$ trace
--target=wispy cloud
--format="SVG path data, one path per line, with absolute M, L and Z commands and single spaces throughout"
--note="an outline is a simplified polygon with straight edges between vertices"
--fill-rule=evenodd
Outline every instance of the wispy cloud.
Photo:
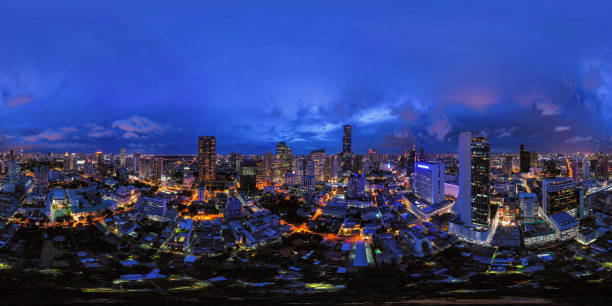
M 559 115 L 561 112 L 561 108 L 560 106 L 549 101 L 539 99 L 534 102 L 535 107 L 539 110 L 540 110 L 542 115 L 544 116 L 555 115 Z
M 52 141 L 56 141 L 64 138 L 68 134 L 79 130 L 75 127 L 60 127 L 56 129 L 48 129 L 40 133 L 23 137 L 24 140 L 30 142 L 34 142 L 42 140 Z
M 591 136 L 583 137 L 579 136 L 576 136 L 569 138 L 564 141 L 567 143 L 574 143 L 584 141 L 588 141 L 593 139 L 593 137 Z
M 130 117 L 125 119 L 117 120 L 111 123 L 112 128 L 117 128 L 125 132 L 123 136 L 126 138 L 135 138 L 141 134 L 159 134 L 163 133 L 166 129 L 161 125 L 154 121 L 144 117 L 134 115 Z
M 571 126 L 558 126 L 555 128 L 555 132 L 560 132 L 567 131 L 571 129 Z
M 27 104 L 31 102 L 35 99 L 35 96 L 27 94 L 18 94 L 8 98 L 5 102 L 5 105 L 9 107 L 14 107 Z

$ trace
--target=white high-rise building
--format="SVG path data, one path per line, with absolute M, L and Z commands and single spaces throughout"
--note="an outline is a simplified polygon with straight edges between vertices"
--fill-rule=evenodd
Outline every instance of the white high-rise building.
M 432 204 L 441 202 L 444 198 L 445 171 L 445 167 L 444 163 L 436 162 L 417 162 L 415 165 L 415 176 L 414 191 L 416 195 Z
M 471 152 L 472 132 L 464 132 L 459 135 L 459 151 L 458 155 L 459 161 L 459 195 L 458 199 L 460 220 L 467 226 L 471 225 Z

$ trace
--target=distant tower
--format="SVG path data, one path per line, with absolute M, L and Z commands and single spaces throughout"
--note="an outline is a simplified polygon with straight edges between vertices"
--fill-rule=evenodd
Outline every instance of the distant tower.
M 206 183 L 210 183 L 215 180 L 216 147 L 216 141 L 214 136 L 200 136 L 198 140 L 198 160 L 197 160 L 199 176 L 199 180 L 200 184 Z
M 68 152 L 66 150 L 64 157 L 64 166 L 63 164 L 64 170 L 69 170 L 70 168 L 70 156 Z
M 97 151 L 99 152 L 96 152 L 96 156 L 97 166 L 99 168 L 103 167 L 103 153 L 101 151 Z
M 343 136 L 343 148 L 342 153 L 351 153 L 352 140 L 351 136 L 352 132 L 352 127 L 349 125 L 344 125 Z
M 139 173 L 140 165 L 141 163 L 140 152 L 135 152 L 133 156 L 133 170 L 134 172 Z
M 153 175 L 154 179 L 158 182 L 161 181 L 162 178 L 164 173 L 164 165 L 163 158 L 159 157 L 155 157 L 153 161 Z
M 120 166 L 121 168 L 125 168 L 126 166 L 126 150 L 125 148 L 121 148 L 120 153 Z

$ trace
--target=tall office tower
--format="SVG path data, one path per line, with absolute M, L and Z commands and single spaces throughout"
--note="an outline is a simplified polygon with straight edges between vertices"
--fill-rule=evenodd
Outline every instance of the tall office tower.
M 589 161 L 585 156 L 582 160 L 582 165 L 583 177 L 586 178 L 590 177 L 590 166 Z
M 121 168 L 125 168 L 126 166 L 126 150 L 125 148 L 121 148 L 120 151 L 120 166 Z
M 421 161 L 416 163 L 415 170 L 415 176 L 414 191 L 416 195 L 432 204 L 438 203 L 444 200 L 445 170 L 445 164 L 438 162 L 427 162 Z
M 416 160 L 416 149 L 414 144 L 413 146 L 409 152 L 407 170 L 407 175 L 414 173 L 414 169 Z
M 69 170 L 70 168 L 70 156 L 68 152 L 66 151 L 64 156 L 63 165 L 63 169 L 65 170 Z
M 17 184 L 21 176 L 21 169 L 19 163 L 13 158 L 12 158 L 8 161 L 6 178 L 10 184 Z
M 292 149 L 283 142 L 279 142 L 276 147 L 276 157 L 282 161 L 283 167 L 283 174 L 284 176 L 284 172 L 291 171 L 292 163 Z
M 232 169 L 238 171 L 239 171 L 242 163 L 242 158 L 241 154 L 236 152 L 232 152 L 230 156 L 230 164 Z
M 520 173 L 528 173 L 531 165 L 530 158 L 530 152 L 525 150 L 523 144 L 521 144 L 520 147 L 520 151 L 519 155 L 520 159 Z
M 331 178 L 331 161 L 330 156 L 328 156 L 325 158 L 324 167 L 324 180 L 325 182 L 329 182 Z
M 153 159 L 153 176 L 155 180 L 159 182 L 162 178 L 164 173 L 164 163 L 163 158 L 159 157 L 157 157 Z
M 502 173 L 509 177 L 512 177 L 512 156 L 506 156 L 504 161 L 502 165 Z
M 103 157 L 103 155 L 101 151 L 97 151 L 99 152 L 96 152 L 96 167 L 98 168 L 102 168 L 104 164 Z
M 265 163 L 263 159 L 262 160 L 260 156 L 257 157 L 259 158 L 255 161 L 256 179 L 256 184 L 260 186 L 260 188 L 262 188 L 266 181 L 266 174 Z
M 310 158 L 313 162 L 314 166 L 314 175 L 317 181 L 324 181 L 325 179 L 325 160 L 326 156 L 325 151 L 324 149 L 318 149 L 320 150 L 315 150 L 310 152 Z
M 271 162 L 271 175 L 272 181 L 276 184 L 282 184 L 283 179 L 285 171 L 284 172 L 283 162 L 281 159 L 277 158 L 273 158 Z
M 70 170 L 77 170 L 76 155 L 77 154 L 73 153 L 70 156 Z
M 490 145 L 486 141 L 485 137 L 472 137 L 472 132 L 464 132 L 459 135 L 459 202 L 460 218 L 463 223 L 467 225 L 474 225 L 480 227 L 487 227 L 489 223 L 491 211 L 489 196 L 489 186 L 490 180 L 489 176 L 490 168 Z
M 420 161 L 424 161 L 425 160 L 425 156 L 423 148 L 420 148 L 419 151 L 419 159 Z
M 240 166 L 240 176 L 239 180 L 240 186 L 239 190 L 245 192 L 254 192 L 256 189 L 256 164 L 254 160 L 243 160 Z
M 518 196 L 519 198 L 520 211 L 521 211 L 523 217 L 523 221 L 529 222 L 534 221 L 538 215 L 538 199 L 537 194 L 534 193 L 520 192 Z
M 332 181 L 336 181 L 338 179 L 340 170 L 341 170 L 341 163 L 340 159 L 338 155 L 333 155 L 329 157 L 330 159 L 330 178 Z
M 353 163 L 352 142 L 352 127 L 349 125 L 344 125 L 343 130 L 342 148 L 341 159 L 342 169 L 345 171 L 352 171 L 354 167 Z
M 567 212 L 576 217 L 579 209 L 581 200 L 579 187 L 573 182 L 571 178 L 565 177 L 561 177 L 559 178 L 547 178 L 542 180 L 542 209 L 548 216 L 562 212 Z
M 215 180 L 216 154 L 216 140 L 214 136 L 200 136 L 198 140 L 198 158 L 197 160 L 199 176 L 199 184 L 205 184 L 203 183 L 209 184 Z
M 133 156 L 133 170 L 134 172 L 139 173 L 140 163 L 141 161 L 140 152 L 135 152 Z
M 264 155 L 265 174 L 266 178 L 267 179 L 271 177 L 272 175 L 272 170 L 271 165 L 273 157 L 274 159 L 272 152 L 266 152 Z
M 343 132 L 343 140 L 342 145 L 343 143 L 343 148 L 342 153 L 352 153 L 351 146 L 352 146 L 351 137 L 352 129 L 350 125 L 344 125 Z

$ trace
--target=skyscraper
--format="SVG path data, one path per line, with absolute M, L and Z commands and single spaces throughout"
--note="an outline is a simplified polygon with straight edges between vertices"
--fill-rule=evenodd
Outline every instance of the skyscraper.
M 415 145 L 412 146 L 414 147 L 410 149 L 409 153 L 408 162 L 408 166 L 407 164 L 408 169 L 407 174 L 409 175 L 413 173 L 414 173 L 414 169 L 416 160 L 416 149 Z
M 135 152 L 133 156 L 133 171 L 137 173 L 139 173 L 140 165 L 141 163 L 140 152 Z
M 125 168 L 126 166 L 126 150 L 125 148 L 121 148 L 120 153 L 120 166 L 121 168 Z
M 321 150 L 317 150 L 311 151 L 310 156 L 314 164 L 314 175 L 317 181 L 324 181 L 325 177 L 325 150 L 323 149 L 319 149 Z
M 164 167 L 163 158 L 159 157 L 155 157 L 153 161 L 154 165 L 153 166 L 153 176 L 156 181 L 160 182 L 164 173 Z
M 202 184 L 206 183 L 210 183 L 215 180 L 216 151 L 216 140 L 214 136 L 200 136 L 198 140 L 198 156 L 197 160 L 199 177 L 199 183 Z
M 256 164 L 254 160 L 242 160 L 240 168 L 240 176 L 239 180 L 240 184 L 240 190 L 244 192 L 254 192 L 256 189 Z
M 69 170 L 70 168 L 70 156 L 68 152 L 66 150 L 64 157 L 63 166 L 64 170 Z
M 519 155 L 520 159 L 520 172 L 523 173 L 528 173 L 531 164 L 530 159 L 530 152 L 525 150 L 523 144 L 521 144 L 520 147 L 520 151 Z
M 343 143 L 343 148 L 342 153 L 352 153 L 351 148 L 351 137 L 352 129 L 350 125 L 344 125 L 343 132 L 343 140 L 342 145 Z
M 96 167 L 98 168 L 102 168 L 103 166 L 103 153 L 101 151 L 97 151 L 99 152 L 96 152 L 96 163 L 97 161 Z
M 467 225 L 473 225 L 479 227 L 487 227 L 489 223 L 491 214 L 491 210 L 489 198 L 490 146 L 486 141 L 485 137 L 472 137 L 472 132 L 464 132 L 459 135 L 459 202 L 460 218 L 463 223 Z
M 282 176 L 286 172 L 291 170 L 292 164 L 292 149 L 283 142 L 279 142 L 276 147 L 276 157 L 282 161 L 282 172 L 283 170 Z

